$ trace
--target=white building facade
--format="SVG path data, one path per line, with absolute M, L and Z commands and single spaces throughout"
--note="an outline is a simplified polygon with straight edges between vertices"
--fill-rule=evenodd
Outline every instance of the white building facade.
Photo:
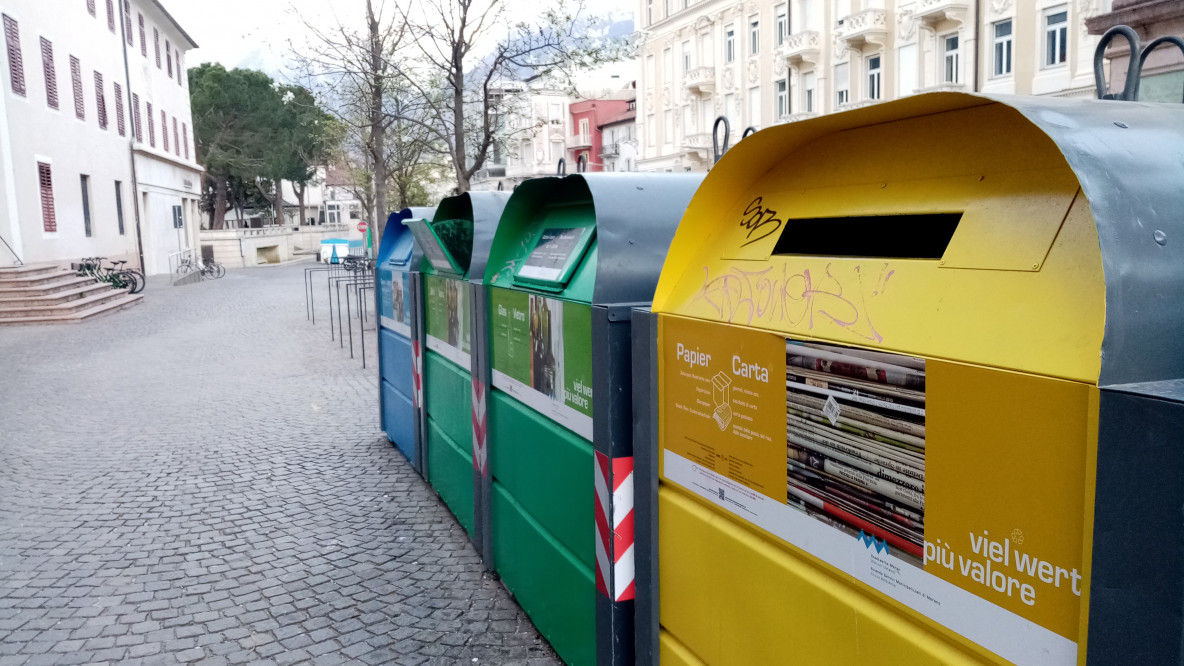
M 170 272 L 170 256 L 197 248 L 198 207 L 202 170 L 195 160 L 184 53 L 196 46 L 156 0 L 91 0 L 75 3 L 0 1 L 5 40 L 0 97 L 0 207 L 7 219 L 0 223 L 0 265 L 48 262 L 66 264 L 91 255 L 125 260 L 150 274 Z
M 758 128 L 929 91 L 944 90 L 1043 95 L 1094 96 L 1092 58 L 1097 39 L 1086 31 L 1085 19 L 1110 10 L 1109 0 L 677 0 L 639 0 L 638 20 L 642 31 L 637 122 L 643 171 L 704 170 L 712 162 L 712 127 L 718 115 L 729 118 L 733 145 L 748 127 Z

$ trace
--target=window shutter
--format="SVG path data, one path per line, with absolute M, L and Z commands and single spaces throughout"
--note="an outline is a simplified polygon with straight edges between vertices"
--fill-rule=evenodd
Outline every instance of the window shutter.
M 148 127 L 149 145 L 154 148 L 156 144 L 154 127 L 153 107 L 151 102 L 146 102 L 145 101 Z
M 106 130 L 108 126 L 108 117 L 105 102 L 103 76 L 99 71 L 94 71 L 94 79 L 97 110 L 99 127 Z
M 11 85 L 14 93 L 22 96 L 26 96 L 26 85 L 23 70 L 23 63 L 20 45 L 19 30 L 19 23 L 6 14 L 2 16 L 3 22 L 10 73 Z
M 84 104 L 80 62 L 77 56 L 69 56 L 73 89 L 76 117 L 81 120 L 85 120 L 85 108 Z
M 178 132 L 178 123 L 175 115 L 172 120 L 174 151 L 177 156 L 180 156 L 180 142 Z
M 168 74 L 171 79 L 173 73 L 172 64 L 173 61 L 171 47 L 167 38 L 165 42 L 165 47 L 167 63 Z
M 142 134 L 142 129 L 140 109 L 140 104 L 138 94 L 132 92 L 132 98 L 133 128 L 136 141 L 141 142 L 143 141 Z
M 87 6 L 89 14 L 93 17 L 96 16 L 96 4 L 95 0 L 87 0 Z
M 56 83 L 56 72 L 53 60 L 53 50 L 52 43 L 43 37 L 40 39 L 47 98 L 47 104 L 50 108 L 59 109 L 59 102 L 58 91 Z
M 182 138 L 184 146 L 184 155 L 185 159 L 189 160 L 189 141 L 187 131 L 187 125 L 184 123 L 182 123 Z
M 130 9 L 130 4 L 129 0 L 123 0 L 124 16 L 126 39 L 128 45 L 134 45 L 133 38 L 133 28 Z
M 154 38 L 155 60 L 157 68 L 161 68 L 162 63 L 161 59 L 160 42 L 160 38 L 158 29 L 154 27 Z
M 161 114 L 162 128 L 162 140 L 163 150 L 168 153 L 169 149 L 168 125 L 166 112 L 162 109 L 160 113 Z
M 147 51 L 146 34 L 144 17 L 142 13 L 138 13 L 139 32 L 140 44 L 143 57 L 147 58 Z
M 111 32 L 115 32 L 115 20 L 113 0 L 106 0 L 107 19 L 108 27 Z
M 113 86 L 116 108 L 117 129 L 120 136 L 126 136 L 126 130 L 124 109 L 122 93 L 122 88 L 118 82 L 114 82 Z
M 38 170 L 41 202 L 43 217 L 43 228 L 45 232 L 56 232 L 57 230 L 54 206 L 51 169 L 49 164 L 38 161 Z
M 177 74 L 176 81 L 178 86 L 182 86 L 182 76 L 183 70 L 182 66 L 181 55 L 178 50 L 176 53 L 176 62 Z

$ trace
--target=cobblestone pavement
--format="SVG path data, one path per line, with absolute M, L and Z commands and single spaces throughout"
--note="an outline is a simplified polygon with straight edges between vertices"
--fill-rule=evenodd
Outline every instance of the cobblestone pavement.
M 365 371 L 330 339 L 327 325 L 307 323 L 300 281 L 308 264 L 232 271 L 219 281 L 179 287 L 151 281 L 143 305 L 81 325 L 0 328 L 0 665 L 85 663 L 558 664 L 553 653 L 503 587 L 487 574 L 452 515 L 379 432 L 374 364 Z

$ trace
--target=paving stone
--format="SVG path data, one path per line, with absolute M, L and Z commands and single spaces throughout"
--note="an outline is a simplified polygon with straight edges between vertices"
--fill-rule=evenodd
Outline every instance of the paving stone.
M 367 370 L 328 334 L 323 281 L 319 287 L 316 325 L 304 318 L 303 264 L 231 271 L 221 280 L 171 288 L 167 279 L 151 278 L 141 306 L 79 325 L 0 329 L 0 359 L 19 359 L 0 372 L 0 507 L 0 665 L 52 664 L 413 663 L 558 664 L 558 660 L 502 586 L 483 572 L 479 559 L 449 511 L 379 431 L 373 318 L 367 323 Z

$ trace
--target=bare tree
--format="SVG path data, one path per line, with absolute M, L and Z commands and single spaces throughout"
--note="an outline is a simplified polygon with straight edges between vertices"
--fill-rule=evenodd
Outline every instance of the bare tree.
M 363 166 L 372 171 L 372 203 L 366 206 L 367 218 L 375 232 L 375 240 L 379 241 L 387 206 L 387 182 L 386 137 L 392 118 L 385 110 L 388 92 L 392 85 L 392 78 L 399 74 L 392 64 L 407 34 L 408 25 L 393 14 L 385 15 L 385 2 L 375 9 L 373 0 L 366 0 L 365 28 L 359 31 L 349 27 L 339 20 L 327 29 L 309 22 L 305 24 L 312 35 L 312 45 L 294 53 L 301 74 L 310 81 L 320 81 L 322 91 L 328 90 L 328 105 L 361 143 L 365 156 Z
M 530 80 L 545 76 L 569 79 L 575 73 L 622 57 L 628 52 L 629 44 L 608 38 L 602 22 L 585 14 L 585 0 L 561 0 L 531 23 L 510 21 L 503 0 L 423 0 L 403 7 L 402 19 L 416 37 L 420 57 L 401 61 L 397 66 L 422 103 L 422 114 L 398 117 L 411 123 L 420 124 L 446 147 L 460 192 L 468 191 L 474 174 L 484 167 L 495 147 L 503 144 L 506 130 L 499 121 L 505 114 L 505 101 L 500 82 Z

